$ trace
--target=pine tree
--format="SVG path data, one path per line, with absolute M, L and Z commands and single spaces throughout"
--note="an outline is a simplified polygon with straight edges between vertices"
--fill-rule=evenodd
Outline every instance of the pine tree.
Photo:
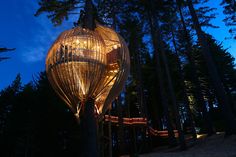
M 192 41 L 189 31 L 187 30 L 187 26 L 184 18 L 182 10 L 182 6 L 183 6 L 181 1 L 177 1 L 178 11 L 180 16 L 180 20 L 182 25 L 181 27 L 183 30 L 179 33 L 183 33 L 183 37 L 185 40 L 186 41 L 181 41 L 183 45 L 184 42 L 184 56 L 185 54 L 190 64 L 190 66 L 191 72 L 190 70 L 192 80 L 195 87 L 194 90 L 194 94 L 196 98 L 196 101 L 200 108 L 200 110 L 203 114 L 204 129 L 205 128 L 206 128 L 208 135 L 212 135 L 214 133 L 212 123 L 209 115 L 207 112 L 206 104 L 205 104 L 202 86 L 201 85 L 197 71 L 197 66 L 195 60 L 193 56 L 193 50 L 191 41 Z
M 202 49 L 202 53 L 206 62 L 209 74 L 213 84 L 219 103 L 220 104 L 223 116 L 226 126 L 226 133 L 229 134 L 236 133 L 236 129 L 234 117 L 230 109 L 230 105 L 226 94 L 221 80 L 218 73 L 217 69 L 215 66 L 209 47 L 208 47 L 206 38 L 202 30 L 196 13 L 191 0 L 187 0 L 187 4 L 191 15 L 198 38 L 200 44 Z
M 154 9 L 152 5 L 154 4 L 154 3 L 150 1 L 145 5 L 147 5 L 146 7 L 147 15 L 151 32 L 151 35 L 154 49 L 154 53 L 156 64 L 156 70 L 158 78 L 159 87 L 161 100 L 161 103 L 163 107 L 163 110 L 167 125 L 169 142 L 170 145 L 175 145 L 176 143 L 172 125 L 171 118 L 169 114 L 168 103 L 166 92 L 163 85 L 164 85 L 163 80 L 164 80 L 163 73 L 160 62 L 161 61 L 160 58 L 165 58 L 164 53 L 164 49 L 161 36 L 160 37 L 160 32 L 159 27 L 156 26 L 160 24 L 155 23 L 157 19 L 155 15 Z M 167 65 L 166 62 L 165 65 Z
M 225 25 L 229 27 L 229 32 L 232 36 L 233 39 L 236 39 L 236 27 L 235 29 L 236 23 L 236 1 L 234 0 L 222 0 L 221 6 L 222 5 L 224 9 L 223 12 L 225 15 L 225 17 L 223 21 L 225 22 Z
M 18 97 L 22 89 L 21 78 L 20 74 L 18 74 L 15 79 L 12 83 L 11 85 L 4 89 L 0 92 L 0 105 L 1 103 L 0 110 L 1 111 L 0 114 L 0 138 L 1 140 L 0 145 L 2 148 L 0 153 L 6 155 L 10 155 L 12 151 L 12 149 L 15 149 L 14 143 L 16 135 L 14 133 L 15 129 L 15 123 L 14 119 L 18 117 L 16 117 L 14 116 L 15 108 L 17 107 Z

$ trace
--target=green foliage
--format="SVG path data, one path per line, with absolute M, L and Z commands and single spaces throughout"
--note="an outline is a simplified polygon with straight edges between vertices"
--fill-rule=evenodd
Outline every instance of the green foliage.
M 79 14 L 76 10 L 80 8 L 80 4 L 84 1 L 80 0 L 44 0 L 40 0 L 38 4 L 39 4 L 40 7 L 35 14 L 35 16 L 39 16 L 41 14 L 45 12 L 46 12 L 50 15 L 47 15 L 47 16 L 52 22 L 55 26 L 61 25 L 64 20 L 68 20 L 69 16 L 70 15 L 75 14 Z M 76 12 L 73 12 L 74 11 Z
M 40 73 L 37 80 L 33 83 L 29 83 L 23 86 L 21 84 L 20 74 L 16 78 L 13 82 L 12 85 L 1 91 L 0 98 L 0 144 L 1 148 L 0 152 L 1 156 L 48 156 L 49 153 L 53 156 L 71 156 L 80 153 L 75 151 L 79 149 L 79 131 L 77 123 L 73 115 L 62 101 L 57 96 L 49 84 L 45 73 Z M 77 146 L 77 149 L 73 148 Z
M 234 0 L 222 0 L 221 6 L 222 5 L 224 9 L 223 12 L 225 15 L 225 17 L 223 21 L 225 22 L 225 25 L 229 27 L 229 32 L 232 36 L 233 39 L 236 39 L 236 27 L 235 29 L 236 23 L 236 1 Z
M 196 65 L 196 77 L 200 84 L 200 89 L 198 92 L 203 96 L 204 100 L 203 105 L 210 110 L 206 111 L 211 115 L 214 125 L 218 130 L 222 130 L 223 122 L 219 117 L 220 111 L 215 90 L 212 84 L 212 80 L 206 67 L 206 62 L 201 53 L 202 49 L 198 42 L 192 16 L 190 16 L 188 6 L 185 0 L 170 1 L 166 0 L 123 0 L 119 1 L 109 0 L 101 0 L 94 4 L 96 15 L 95 19 L 101 19 L 105 24 L 114 28 L 122 35 L 128 44 L 131 58 L 131 72 L 125 91 L 117 104 L 122 104 L 122 114 L 128 117 L 145 116 L 150 120 L 152 126 L 156 128 L 163 129 L 166 125 L 166 121 L 163 108 L 161 104 L 163 92 L 170 93 L 168 85 L 165 63 L 168 63 L 171 78 L 173 82 L 174 95 L 176 96 L 178 106 L 178 110 L 182 115 L 182 122 L 188 124 L 187 120 L 192 113 L 186 113 L 186 102 L 184 98 L 185 93 L 189 98 L 190 108 L 193 113 L 197 126 L 203 127 L 204 120 L 202 114 L 201 104 L 196 94 L 197 84 L 192 75 L 194 70 L 192 64 Z M 45 74 L 41 73 L 34 83 L 28 84 L 22 87 L 16 87 L 17 83 L 13 83 L 10 89 L 2 91 L 8 93 L 5 97 L 1 95 L 2 101 L 6 101 L 8 97 L 13 97 L 17 102 L 9 102 L 9 114 L 5 106 L 2 116 L 3 118 L 7 116 L 14 115 L 8 122 L 4 122 L 4 129 L 22 127 L 17 125 L 15 116 L 23 112 L 24 114 L 21 120 L 28 122 L 21 126 L 32 126 L 28 128 L 37 128 L 33 134 L 26 138 L 37 137 L 34 142 L 36 147 L 41 149 L 41 156 L 44 156 L 43 151 L 46 150 L 52 153 L 58 152 L 63 153 L 70 152 L 68 145 L 73 143 L 70 136 L 75 136 L 73 131 L 77 129 L 74 125 L 73 115 L 70 112 L 55 94 L 49 84 Z M 236 91 L 236 76 L 234 58 L 216 41 L 206 34 L 205 35 L 214 61 L 231 104 L 232 109 L 235 109 Z M 73 14 L 77 15 L 80 8 L 84 5 L 84 1 L 76 0 L 40 0 L 39 5 L 40 7 L 35 15 L 37 16 L 43 13 L 47 13 L 48 17 L 54 25 L 59 25 Z M 214 12 L 216 9 L 205 5 L 208 0 L 191 0 L 199 8 L 195 9 L 200 26 L 217 28 L 210 21 L 218 16 Z M 224 12 L 226 16 L 225 22 L 230 26 L 234 25 L 235 19 L 234 0 L 223 0 Z M 169 93 L 165 96 L 172 120 L 176 119 L 173 113 L 174 107 L 171 103 L 171 98 Z M 162 74 L 163 90 L 160 92 L 160 84 L 156 79 Z M 64 151 L 59 139 L 69 141 Z M 120 110 L 116 108 L 111 112 L 115 115 L 119 115 Z M 166 54 L 167 62 L 161 57 L 160 52 Z M 157 66 L 157 62 L 156 56 L 160 56 L 160 66 Z M 18 102 L 22 104 L 23 110 L 19 107 L 15 107 Z M 42 142 L 48 138 L 49 142 L 43 146 Z M 182 9 L 183 19 L 180 19 L 180 11 Z M 31 121 L 27 121 L 28 117 L 34 117 Z M 23 134 L 16 137 L 24 139 Z M 152 43 L 150 37 L 157 41 Z M 27 101 L 23 98 L 30 97 Z M 30 114 L 25 111 L 30 109 Z M 12 89 L 20 89 L 16 92 Z M 161 74 L 156 73 L 159 69 Z M 65 130 L 64 126 L 70 128 Z M 187 91 L 183 91 L 184 86 Z M 36 122 L 37 126 L 32 124 Z M 134 137 L 133 133 L 129 134 Z M 53 145 L 53 149 L 49 148 Z
M 231 54 L 227 52 L 227 50 L 223 48 L 221 43 L 219 43 L 209 35 L 206 34 L 208 42 L 208 44 L 212 53 L 213 58 L 220 75 L 222 82 L 223 83 L 230 101 L 232 109 L 235 114 L 235 102 L 232 97 L 233 93 L 235 93 L 236 81 L 236 74 L 235 76 L 236 71 L 235 66 L 234 59 Z M 199 47 L 195 47 L 194 51 L 193 52 L 194 58 L 197 65 L 197 70 L 198 76 L 200 80 L 203 96 L 204 94 L 205 101 L 208 105 L 209 111 L 211 113 L 216 129 L 218 129 L 222 130 L 222 119 L 219 119 L 218 117 L 220 113 L 220 108 L 218 107 L 218 103 L 216 99 L 216 95 L 214 93 L 214 89 L 212 83 L 212 82 L 206 69 L 206 64 L 204 60 L 202 55 L 199 53 L 201 49 Z M 189 64 L 188 62 L 184 65 L 185 67 L 185 71 L 186 77 L 190 84 L 194 85 L 195 87 L 194 82 L 191 77 L 191 69 L 189 69 Z M 189 91 L 189 95 L 194 95 L 194 94 L 190 87 Z M 199 108 L 195 102 L 195 109 Z M 199 113 L 196 114 L 199 115 Z M 213 103 L 211 104 L 208 103 Z

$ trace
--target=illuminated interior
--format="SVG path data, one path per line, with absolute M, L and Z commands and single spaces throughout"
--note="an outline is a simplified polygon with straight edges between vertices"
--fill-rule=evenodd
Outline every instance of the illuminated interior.
M 116 32 L 109 28 L 97 24 L 95 31 L 92 31 L 78 27 L 71 30 L 66 31 L 61 34 L 50 49 L 47 56 L 46 63 L 46 70 L 50 82 L 57 93 L 66 103 L 77 116 L 78 116 L 81 109 L 88 98 L 93 98 L 95 101 L 95 112 L 98 114 L 104 113 L 107 109 L 109 105 L 118 95 L 122 89 L 129 72 L 130 65 L 128 49 L 124 41 Z

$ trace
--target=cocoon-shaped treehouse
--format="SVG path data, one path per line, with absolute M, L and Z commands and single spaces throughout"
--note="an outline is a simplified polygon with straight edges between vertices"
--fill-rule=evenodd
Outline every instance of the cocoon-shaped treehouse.
M 46 60 L 46 70 L 48 78 L 54 89 L 57 93 L 66 103 L 74 114 L 78 117 L 80 116 L 80 112 L 86 103 L 85 102 L 89 99 L 93 99 L 95 103 L 95 108 L 94 112 L 98 115 L 104 113 L 112 102 L 122 90 L 129 73 L 130 65 L 129 52 L 126 44 L 120 35 L 110 28 L 99 25 L 97 25 L 94 31 L 78 27 L 63 32 L 53 44 L 48 53 Z

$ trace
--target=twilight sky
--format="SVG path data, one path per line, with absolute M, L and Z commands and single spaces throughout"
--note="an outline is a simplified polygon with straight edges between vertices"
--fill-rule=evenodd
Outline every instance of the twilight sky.
M 38 72 L 45 70 L 45 59 L 48 49 L 59 34 L 61 32 L 72 27 L 73 25 L 73 19 L 69 19 L 69 21 L 64 22 L 63 26 L 55 27 L 51 24 L 50 19 L 47 19 L 46 15 L 42 15 L 38 17 L 34 17 L 34 13 L 35 13 L 38 7 L 37 0 L 4 0 L 0 2 L 0 47 L 16 48 L 16 50 L 12 52 L 6 52 L 0 56 L 10 56 L 11 59 L 0 62 L 0 90 L 9 85 L 15 78 L 18 73 L 20 73 L 22 77 L 22 82 L 26 83 L 30 81 L 35 74 L 36 76 Z M 218 5 L 222 0 L 210 0 L 209 5 L 216 7 L 219 14 L 216 19 L 211 22 L 221 28 L 215 29 L 205 28 L 204 30 L 208 32 L 214 36 L 218 41 L 223 42 L 224 48 L 228 48 L 228 51 L 236 58 L 236 41 L 230 40 L 224 40 L 225 37 L 229 35 L 228 31 L 223 22 L 222 21 L 223 16 L 222 13 L 222 8 Z

